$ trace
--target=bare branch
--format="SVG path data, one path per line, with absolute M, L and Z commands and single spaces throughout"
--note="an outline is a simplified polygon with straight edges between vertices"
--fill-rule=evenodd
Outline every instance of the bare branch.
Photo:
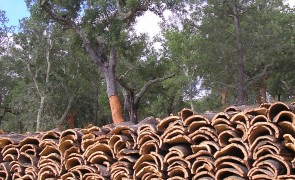
M 115 69 L 117 62 L 117 55 L 116 48 L 113 46 L 112 45 L 110 52 L 110 57 L 109 64 L 110 68 Z
M 120 85 L 122 88 L 129 92 L 134 92 L 134 89 L 129 86 L 124 82 L 123 81 L 122 79 L 118 78 L 116 78 L 116 80 Z
M 137 17 L 137 13 L 143 11 L 143 12 L 148 10 L 148 6 L 146 5 L 142 5 L 136 8 L 131 9 L 129 12 L 125 13 L 119 13 L 119 17 L 121 17 L 121 20 L 125 22 L 127 22 L 134 18 L 136 15 Z
M 116 79 L 121 80 L 130 73 L 133 69 L 134 68 L 132 68 L 128 70 L 123 74 L 119 76 L 120 77 Z
M 41 98 L 43 95 L 40 89 L 36 78 L 38 78 L 36 76 L 36 72 L 34 76 L 30 66 L 30 63 L 29 63 L 25 61 L 24 61 L 27 67 L 27 69 L 30 75 L 33 80 L 36 90 L 37 88 L 37 92 Z
M 49 2 L 48 1 L 50 0 L 44 0 L 40 2 L 40 5 L 43 10 L 48 14 L 50 18 L 54 20 L 71 28 L 75 28 L 75 23 L 71 20 L 67 18 L 61 16 L 57 16 L 59 15 L 53 13 L 51 10 Z
M 141 99 L 148 88 L 152 85 L 158 82 L 164 81 L 165 80 L 171 78 L 176 75 L 175 72 L 174 74 L 166 75 L 160 78 L 152 79 L 154 80 L 149 80 L 142 88 L 139 93 L 136 94 L 135 98 L 135 102 L 137 102 Z
M 260 74 L 258 74 L 251 78 L 246 81 L 248 82 L 246 82 L 248 86 L 250 86 L 258 81 L 262 78 L 268 75 L 269 73 L 270 68 L 273 67 L 274 63 L 272 61 L 272 63 L 265 65 L 264 69 L 263 70 Z
M 50 54 L 50 50 L 52 49 L 53 45 L 53 43 L 51 39 L 49 39 L 49 46 L 46 50 L 46 57 L 47 67 L 46 76 L 45 80 L 46 84 L 47 85 L 49 81 L 49 78 L 51 69 Z
M 79 33 L 83 41 L 83 45 L 86 50 L 89 54 L 93 62 L 98 65 L 101 70 L 103 69 L 103 63 L 102 59 L 98 58 L 98 57 L 95 51 L 91 45 L 89 40 L 86 35 L 82 35 L 84 34 L 80 32 L 81 33 Z

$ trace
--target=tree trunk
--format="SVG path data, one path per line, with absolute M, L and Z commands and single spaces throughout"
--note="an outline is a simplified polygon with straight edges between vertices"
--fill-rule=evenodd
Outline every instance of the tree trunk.
M 120 123 L 124 121 L 122 114 L 122 108 L 117 91 L 115 73 L 115 68 L 112 66 L 111 65 L 103 67 L 104 75 L 106 81 L 107 91 L 110 106 L 112 115 L 113 123 L 116 124 Z
M 227 90 L 223 90 L 220 95 L 221 95 L 222 101 L 221 100 L 222 106 L 223 111 L 226 107 L 227 94 Z
M 241 39 L 240 24 L 238 8 L 238 4 L 237 0 L 235 0 L 233 6 L 233 14 L 234 22 L 235 36 L 236 42 L 237 60 L 237 71 L 238 69 L 237 76 L 237 103 L 238 105 L 242 105 L 245 104 L 246 97 L 245 82 L 245 71 L 244 60 L 243 49 Z
M 94 109 L 93 122 L 92 121 L 93 125 L 97 125 L 98 124 L 97 120 L 98 112 L 98 100 L 99 92 L 99 88 L 97 85 L 96 89 L 95 98 L 95 105 Z
M 96 63 L 103 74 L 106 81 L 107 89 L 107 93 L 109 100 L 110 107 L 112 115 L 112 119 L 114 124 L 120 123 L 124 121 L 122 114 L 122 107 L 118 96 L 116 82 L 115 73 L 115 69 L 117 61 L 116 51 L 115 47 L 111 47 L 110 54 L 109 62 L 107 61 L 106 56 L 106 52 L 98 48 L 99 49 L 93 49 L 93 48 L 90 43 L 89 39 L 87 39 L 86 35 L 78 31 L 81 37 L 83 38 L 84 42 L 84 46 L 94 63 Z M 98 55 L 97 51 L 101 51 Z M 103 42 L 99 42 L 97 43 L 101 43 Z
M 281 101 L 281 94 L 279 92 L 277 95 L 278 99 L 276 100 Z
M 267 97 L 266 92 L 267 94 L 266 88 L 266 84 L 264 80 L 263 79 L 261 90 L 263 101 L 263 103 L 267 103 Z
M 39 132 L 40 130 L 41 121 L 43 109 L 44 109 L 45 100 L 45 96 L 41 96 L 40 100 L 40 104 L 37 115 L 36 126 L 36 132 Z
M 256 100 L 256 101 L 258 105 L 262 104 L 261 95 L 259 88 L 255 88 Z
M 134 91 L 130 91 L 124 95 L 124 98 L 125 106 L 128 112 L 129 117 L 129 121 L 130 121 L 136 124 L 138 123 L 137 110 L 138 112 L 139 101 L 136 101 L 135 94 L 134 96 Z
M 74 127 L 74 119 L 77 115 L 77 111 L 72 112 L 74 113 L 68 113 L 67 117 L 66 118 L 69 128 L 73 129 Z
M 193 101 L 193 81 L 191 81 L 189 87 L 189 94 L 190 104 L 191 110 L 195 111 Z
M 24 127 L 22 121 L 17 122 L 19 123 L 19 132 L 22 133 L 24 132 Z

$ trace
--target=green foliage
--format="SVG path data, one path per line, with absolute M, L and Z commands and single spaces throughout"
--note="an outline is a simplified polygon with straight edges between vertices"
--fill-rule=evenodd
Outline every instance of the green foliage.
M 229 93 L 227 103 L 231 104 L 235 103 L 236 79 L 236 52 L 234 34 L 232 7 L 232 1 L 208 1 L 200 7 L 200 1 L 191 1 L 189 6 L 192 12 L 176 11 L 174 19 L 178 19 L 175 24 L 164 24 L 165 36 L 167 41 L 168 53 L 175 62 L 176 69 L 180 69 L 180 64 L 185 62 L 192 67 L 196 67 L 196 72 L 193 77 L 199 76 L 203 87 L 214 92 L 215 98 L 218 98 L 217 94 L 225 90 Z M 255 103 L 255 89 L 261 87 L 264 80 L 268 78 L 268 92 L 275 97 L 279 94 L 283 97 L 293 97 L 292 91 L 293 83 L 292 73 L 288 67 L 293 67 L 294 55 L 294 30 L 294 9 L 282 4 L 281 0 L 274 0 L 272 1 L 254 1 L 240 2 L 240 20 L 242 44 L 244 49 L 244 55 L 246 68 L 247 82 L 246 87 L 248 91 L 248 103 Z M 195 60 L 190 62 L 190 58 Z M 183 84 L 188 85 L 188 81 Z M 193 92 L 196 95 L 198 91 Z M 201 104 L 206 103 L 202 101 Z
M 10 41 L 10 36 L 13 32 L 15 28 L 16 27 L 10 26 L 7 25 L 7 24 L 9 20 L 6 16 L 6 13 L 0 9 L 0 56 L 4 55 L 8 52 L 6 50 L 9 45 Z

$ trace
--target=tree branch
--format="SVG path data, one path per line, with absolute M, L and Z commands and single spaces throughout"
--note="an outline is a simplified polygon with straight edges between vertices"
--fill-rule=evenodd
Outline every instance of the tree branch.
M 51 11 L 51 7 L 48 6 L 50 6 L 49 1 L 50 0 L 42 0 L 41 2 L 40 0 L 40 5 L 43 10 L 48 14 L 50 18 L 54 20 L 71 28 L 75 28 L 75 23 L 71 20 L 65 17 L 59 16 L 55 14 Z
M 118 77 L 120 78 L 116 78 L 119 80 L 123 80 L 121 79 L 123 78 L 129 74 L 133 69 L 133 67 L 128 70 L 123 74 Z
M 152 85 L 158 82 L 163 81 L 167 79 L 171 78 L 176 75 L 174 72 L 173 74 L 162 76 L 164 77 L 153 79 L 154 80 L 149 80 L 141 89 L 135 96 L 135 103 L 139 101 L 143 96 L 147 89 Z
M 49 83 L 49 80 L 51 68 L 50 56 L 50 52 L 53 46 L 53 43 L 51 39 L 49 39 L 49 45 L 46 50 L 46 60 L 47 64 L 46 77 L 45 79 L 46 85 Z
M 101 70 L 103 73 L 103 66 L 104 66 L 103 62 L 101 58 L 98 58 L 97 54 L 93 48 L 92 47 L 89 40 L 86 35 L 83 34 L 85 33 L 79 32 L 80 36 L 81 37 L 83 41 L 83 45 L 86 50 L 89 54 L 93 62 L 98 65 L 98 66 Z
M 112 45 L 110 52 L 110 56 L 109 65 L 111 69 L 115 69 L 115 68 L 117 64 L 117 55 L 116 48 L 113 46 Z
M 263 77 L 267 75 L 268 75 L 269 71 L 270 68 L 273 67 L 274 63 L 272 61 L 272 63 L 265 65 L 264 69 L 263 69 L 262 73 L 258 74 L 255 76 L 247 80 L 246 84 L 249 86 L 255 83 Z
M 37 75 L 37 70 L 34 76 L 30 66 L 30 63 L 29 63 L 25 61 L 23 62 L 26 64 L 27 68 L 28 71 L 31 76 L 31 77 L 33 80 L 35 87 L 37 90 L 37 92 L 41 98 L 43 95 L 43 94 L 40 89 L 36 78 L 38 77 L 36 77 Z
M 126 90 L 126 91 L 130 92 L 134 92 L 134 89 L 130 87 L 124 82 L 123 81 L 122 79 L 118 78 L 116 78 L 116 80 L 120 85 L 120 86 Z
M 136 13 L 143 11 L 142 12 L 149 10 L 148 9 L 148 5 L 146 4 L 142 4 L 139 6 L 135 8 L 133 8 L 129 11 L 125 13 L 123 12 L 122 11 L 121 7 L 118 1 L 117 2 L 117 6 L 118 10 L 117 11 L 114 15 L 117 15 L 119 19 L 123 21 L 128 23 L 131 20 L 138 15 Z

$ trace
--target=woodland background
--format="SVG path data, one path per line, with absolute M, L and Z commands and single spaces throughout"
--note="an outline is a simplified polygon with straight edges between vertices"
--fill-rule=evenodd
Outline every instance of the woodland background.
M 220 110 L 227 105 L 258 104 L 275 100 L 284 101 L 294 101 L 295 93 L 295 40 L 294 36 L 295 18 L 295 9 L 279 0 L 107 0 L 25 0 L 31 16 L 21 20 L 19 31 L 7 26 L 7 19 L 4 11 L 0 11 L 0 129 L 22 133 L 29 131 L 44 131 L 54 128 L 63 128 L 83 127 L 89 124 L 100 125 L 111 123 L 113 118 L 120 116 L 120 110 L 125 121 L 137 122 L 149 116 L 162 118 L 172 113 L 176 113 L 186 106 L 200 113 Z M 137 35 L 134 28 L 137 18 L 147 11 L 151 11 L 162 18 L 160 35 L 152 39 L 146 34 Z M 110 104 L 110 97 L 118 97 L 121 103 L 111 113 Z M 171 17 L 166 19 L 163 15 L 164 11 L 171 11 Z M 155 47 L 155 43 L 162 44 Z

